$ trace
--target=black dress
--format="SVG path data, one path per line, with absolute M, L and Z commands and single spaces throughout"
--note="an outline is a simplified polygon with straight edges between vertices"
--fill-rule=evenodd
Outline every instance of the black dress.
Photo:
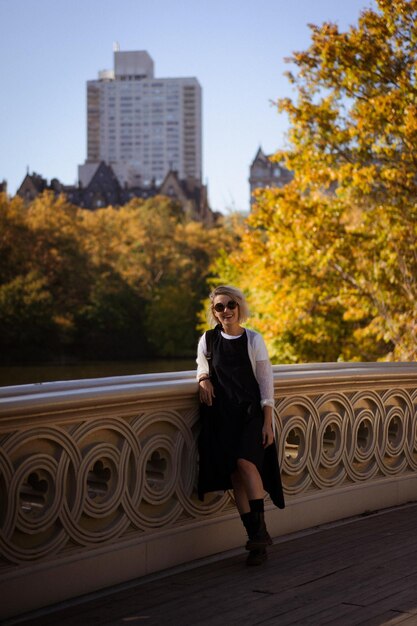
M 265 490 L 269 493 L 274 504 L 280 508 L 285 507 L 276 449 L 273 443 L 265 449 L 262 444 L 263 412 L 260 402 L 259 385 L 254 375 L 248 352 L 246 331 L 237 339 L 225 339 L 219 331 L 213 331 L 211 379 L 214 387 L 215 398 L 211 407 L 200 404 L 201 429 L 198 442 L 199 462 L 198 496 L 202 501 L 206 492 L 232 489 L 231 474 L 236 470 L 238 458 L 245 459 L 255 464 L 261 476 Z

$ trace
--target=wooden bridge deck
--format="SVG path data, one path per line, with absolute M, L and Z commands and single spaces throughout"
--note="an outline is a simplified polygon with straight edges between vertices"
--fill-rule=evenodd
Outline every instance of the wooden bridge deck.
M 262 566 L 249 568 L 244 566 L 245 553 L 234 551 L 218 558 L 143 579 L 49 609 L 19 620 L 9 620 L 6 624 L 24 623 L 36 626 L 92 626 L 140 624 L 181 626 L 226 625 L 311 625 L 320 626 L 326 624 L 337 626 L 368 625 L 417 625 L 417 503 L 277 539 L 270 549 L 268 561 Z

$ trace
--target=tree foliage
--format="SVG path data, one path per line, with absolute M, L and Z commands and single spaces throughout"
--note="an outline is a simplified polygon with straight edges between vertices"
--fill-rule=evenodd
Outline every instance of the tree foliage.
M 135 199 L 121 208 L 108 207 L 93 212 L 70 205 L 64 196 L 56 197 L 50 192 L 46 192 L 26 206 L 19 198 L 8 199 L 4 193 L 0 198 L 0 323 L 2 328 L 0 347 L 3 359 L 54 358 L 63 354 L 91 358 L 118 358 L 152 356 L 184 356 L 194 354 L 198 311 L 205 292 L 205 282 L 213 258 L 221 248 L 230 249 L 235 236 L 231 229 L 221 224 L 209 229 L 186 218 L 177 204 L 162 196 L 146 200 Z
M 254 324 L 266 334 L 274 359 L 290 362 L 334 360 L 416 359 L 417 355 L 417 157 L 415 151 L 417 132 L 417 0 L 376 0 L 376 10 L 364 10 L 356 24 L 343 33 L 333 22 L 311 27 L 311 45 L 306 51 L 294 53 L 290 61 L 295 68 L 288 75 L 296 94 L 294 99 L 279 99 L 277 109 L 289 115 L 288 149 L 277 154 L 276 160 L 284 159 L 294 174 L 294 181 L 283 189 L 267 189 L 260 192 L 239 252 L 219 272 L 221 280 L 239 274 L 239 283 L 249 292 L 255 313 Z

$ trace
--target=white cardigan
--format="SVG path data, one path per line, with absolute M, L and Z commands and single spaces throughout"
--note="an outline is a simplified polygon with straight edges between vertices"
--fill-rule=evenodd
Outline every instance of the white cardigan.
M 262 335 L 253 330 L 245 329 L 248 340 L 248 353 L 254 374 L 259 386 L 261 398 L 261 406 L 274 406 L 274 393 L 272 368 L 265 343 Z M 206 338 L 204 333 L 198 342 L 197 357 L 197 380 L 203 375 L 209 375 L 209 365 L 206 357 L 207 351 Z M 223 337 L 228 338 L 229 336 L 222 332 Z

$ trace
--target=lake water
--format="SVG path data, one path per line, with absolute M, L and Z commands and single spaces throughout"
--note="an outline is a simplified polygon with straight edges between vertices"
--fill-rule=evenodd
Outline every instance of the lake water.
M 196 370 L 196 364 L 194 359 L 176 359 L 164 360 L 123 361 L 88 362 L 72 363 L 46 363 L 22 365 L 0 366 L 0 386 L 17 385 L 33 383 L 94 378 L 131 375 L 162 372 Z

